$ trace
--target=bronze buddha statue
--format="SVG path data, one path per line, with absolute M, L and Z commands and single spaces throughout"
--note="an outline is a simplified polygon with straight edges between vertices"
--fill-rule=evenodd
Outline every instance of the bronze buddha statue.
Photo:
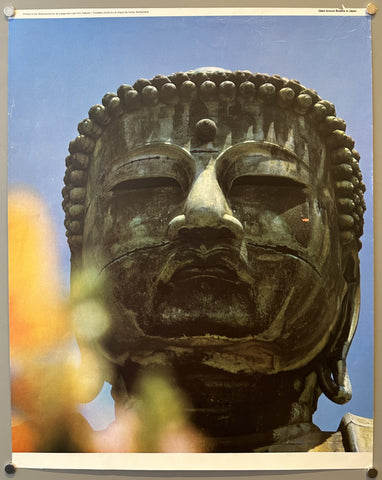
M 312 415 L 322 391 L 334 402 L 345 403 L 352 397 L 345 359 L 357 324 L 359 312 L 359 252 L 365 206 L 358 151 L 354 150 L 354 141 L 345 132 L 345 122 L 336 116 L 334 105 L 295 80 L 244 71 L 233 72 L 216 68 L 205 69 L 139 80 L 133 86 L 121 85 L 116 94 L 106 93 L 101 104 L 91 107 L 88 118 L 78 125 L 80 135 L 70 143 L 63 195 L 68 240 L 72 256 L 72 271 L 89 270 L 104 281 L 103 298 L 112 321 L 96 347 L 112 367 L 112 395 L 117 401 L 128 404 L 132 384 L 143 369 L 169 367 L 176 382 L 190 398 L 192 421 L 211 439 L 214 451 L 307 451 L 325 444 L 334 450 L 343 445 L 341 434 L 325 434 L 312 424 Z

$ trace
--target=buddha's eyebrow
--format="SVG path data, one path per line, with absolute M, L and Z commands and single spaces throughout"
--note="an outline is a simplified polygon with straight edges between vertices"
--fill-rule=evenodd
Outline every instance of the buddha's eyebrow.
M 301 173 L 310 175 L 310 177 L 320 181 L 320 180 L 317 176 L 317 170 L 313 165 L 308 165 L 304 162 L 295 154 L 272 145 L 271 146 L 255 145 L 249 142 L 247 143 L 237 144 L 221 154 L 217 160 L 219 170 L 223 176 L 233 165 L 243 162 L 249 166 L 264 163 L 265 166 L 269 161 L 278 163 L 274 163 L 275 169 L 278 165 L 285 164 L 294 165 L 296 168 L 296 173 Z M 285 176 L 291 174 L 291 172 L 285 172 Z
M 170 158 L 168 155 L 167 157 L 164 155 L 157 155 L 155 156 L 151 156 L 136 158 L 128 161 L 117 167 L 116 170 L 118 170 L 126 166 L 134 163 L 143 161 L 148 160 L 158 160 L 161 158 Z
M 115 167 L 113 171 L 118 171 L 123 168 L 139 162 L 152 161 L 169 160 L 167 161 L 177 162 L 181 164 L 192 164 L 194 160 L 188 151 L 187 151 L 182 147 L 164 143 L 154 143 L 152 144 L 148 144 L 126 153 L 125 158 L 121 158 L 122 161 L 125 160 L 122 164 Z
M 194 149 L 190 150 L 191 155 L 192 154 L 199 153 L 219 153 L 219 150 L 215 149 Z

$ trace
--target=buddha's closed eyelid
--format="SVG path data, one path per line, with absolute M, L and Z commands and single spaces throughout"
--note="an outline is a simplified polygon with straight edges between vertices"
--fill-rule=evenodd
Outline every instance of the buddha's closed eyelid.
M 284 186 L 295 187 L 300 186 L 304 187 L 316 182 L 309 169 L 294 157 L 284 152 L 279 152 L 278 156 L 269 154 L 269 152 L 253 152 L 249 151 L 242 155 L 227 156 L 220 159 L 217 171 L 220 185 L 225 192 L 230 191 L 233 185 L 239 184 L 267 186 L 271 188 Z
M 280 187 L 296 187 L 301 189 L 306 188 L 305 184 L 294 179 L 286 176 L 260 175 L 243 175 L 233 179 L 230 188 L 234 186 L 247 185 L 259 186 Z
M 146 177 L 134 178 L 128 179 L 118 183 L 111 188 L 111 192 L 114 194 L 122 194 L 129 191 L 135 190 L 150 189 L 170 187 L 184 190 L 183 189 L 179 181 L 171 177 L 161 176 L 159 177 Z
M 235 177 L 226 191 L 226 196 L 232 205 L 258 203 L 266 204 L 274 210 L 278 210 L 286 206 L 290 208 L 299 204 L 305 203 L 310 195 L 310 188 L 304 183 L 287 176 L 267 175 L 243 175 Z
M 186 193 L 191 183 L 191 176 L 187 170 L 187 166 L 179 159 L 174 159 L 168 156 L 160 155 L 151 155 L 147 157 L 133 158 L 126 161 L 115 170 L 108 183 L 107 191 L 118 192 L 135 189 L 153 188 L 171 186 L 176 186 L 180 188 Z
M 233 194 L 237 193 L 244 188 L 255 191 L 259 189 L 263 191 L 268 191 L 274 193 L 276 189 L 280 193 L 284 190 L 300 192 L 300 193 L 305 192 L 307 188 L 307 184 L 291 176 L 285 175 L 275 175 L 248 173 L 232 177 L 226 180 L 224 187 L 225 194 Z

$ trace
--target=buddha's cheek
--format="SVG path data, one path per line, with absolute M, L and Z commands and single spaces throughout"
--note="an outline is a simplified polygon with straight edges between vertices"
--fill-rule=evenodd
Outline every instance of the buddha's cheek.
M 92 268 L 101 270 L 108 264 L 117 260 L 122 257 L 127 257 L 137 251 L 160 247 L 168 243 L 167 232 L 168 223 L 178 212 L 178 206 L 168 206 L 166 200 L 169 192 L 164 191 L 152 199 L 148 192 L 143 192 L 139 195 L 133 193 L 115 198 L 110 194 L 95 198 L 87 212 L 84 231 L 83 261 L 85 268 Z M 147 268 L 141 265 L 141 270 L 136 273 L 142 276 L 142 272 L 147 272 Z
M 252 249 L 250 253 L 255 281 L 251 292 L 253 308 L 253 316 L 260 331 L 254 337 L 256 344 L 260 344 L 273 355 L 281 369 L 297 368 L 311 360 L 322 350 L 337 327 L 341 311 L 342 300 L 346 292 L 346 286 L 344 281 L 339 275 L 324 279 L 307 263 L 293 256 L 271 251 L 267 252 L 262 249 Z

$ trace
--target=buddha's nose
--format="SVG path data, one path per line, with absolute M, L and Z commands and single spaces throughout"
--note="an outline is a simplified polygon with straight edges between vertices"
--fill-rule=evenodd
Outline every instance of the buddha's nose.
M 168 235 L 170 239 L 175 239 L 182 233 L 190 232 L 196 228 L 200 233 L 204 229 L 210 231 L 212 229 L 218 233 L 227 233 L 227 231 L 237 240 L 241 240 L 243 236 L 243 227 L 240 221 L 233 216 L 230 208 L 217 180 L 214 168 L 211 166 L 205 169 L 198 177 L 192 186 L 185 202 L 183 213 L 173 218 L 170 222 L 168 228 Z

